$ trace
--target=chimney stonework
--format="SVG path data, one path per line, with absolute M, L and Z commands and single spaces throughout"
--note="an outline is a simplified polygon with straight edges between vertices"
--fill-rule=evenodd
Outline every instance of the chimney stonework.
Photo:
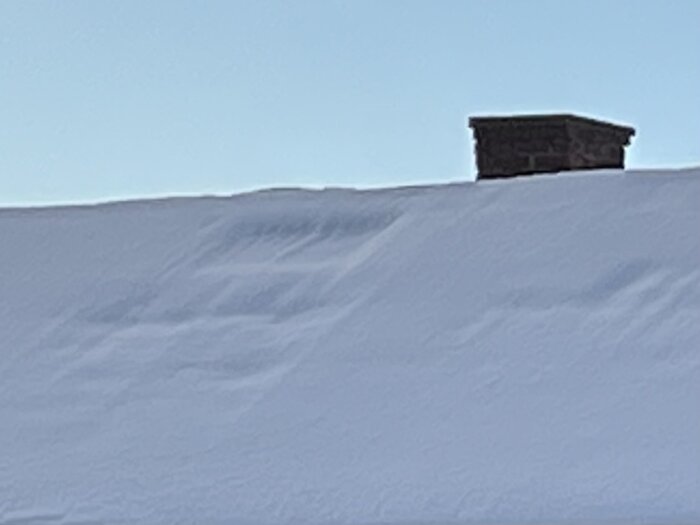
M 552 115 L 530 115 L 503 117 L 474 117 L 469 120 L 469 126 L 473 131 L 476 143 L 475 150 L 479 179 L 512 177 L 540 173 L 553 173 L 562 171 L 613 168 L 624 169 L 624 149 L 636 131 L 632 128 L 570 114 Z

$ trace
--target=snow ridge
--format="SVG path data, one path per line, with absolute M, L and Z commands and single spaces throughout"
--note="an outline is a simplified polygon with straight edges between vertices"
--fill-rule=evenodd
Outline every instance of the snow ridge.
M 700 313 L 700 169 L 672 172 L 611 172 L 384 190 L 266 191 L 225 198 L 170 199 L 80 207 L 0 210 L 0 423 L 0 524 L 225 523 L 248 524 L 697 523 L 700 518 Z

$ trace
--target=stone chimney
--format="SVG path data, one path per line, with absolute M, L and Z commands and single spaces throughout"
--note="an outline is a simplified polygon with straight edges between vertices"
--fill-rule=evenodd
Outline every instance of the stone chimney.
M 469 119 L 469 126 L 473 131 L 476 144 L 475 149 L 478 172 L 477 179 L 502 178 L 541 173 L 551 173 L 563 171 L 602 169 L 607 168 L 624 169 L 624 150 L 635 132 L 633 128 L 570 114 L 554 114 L 550 115 L 529 115 L 494 117 L 475 117 Z

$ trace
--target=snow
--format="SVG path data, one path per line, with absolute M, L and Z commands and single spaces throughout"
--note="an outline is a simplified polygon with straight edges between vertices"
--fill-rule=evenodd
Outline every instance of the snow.
M 85 206 L 0 210 L 0 524 L 268 524 L 699 523 L 700 512 L 700 169 L 680 171 L 592 173 L 386 190 L 273 190 L 222 198 L 182 198 Z

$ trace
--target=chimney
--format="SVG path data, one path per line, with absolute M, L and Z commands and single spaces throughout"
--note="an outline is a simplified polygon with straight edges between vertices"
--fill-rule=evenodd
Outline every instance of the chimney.
M 571 170 L 624 169 L 624 151 L 636 131 L 632 128 L 571 114 L 554 114 L 550 115 L 527 115 L 492 117 L 473 117 L 468 121 L 476 142 L 475 149 L 478 172 L 477 179 L 504 178 L 542 173 L 552 173 Z

